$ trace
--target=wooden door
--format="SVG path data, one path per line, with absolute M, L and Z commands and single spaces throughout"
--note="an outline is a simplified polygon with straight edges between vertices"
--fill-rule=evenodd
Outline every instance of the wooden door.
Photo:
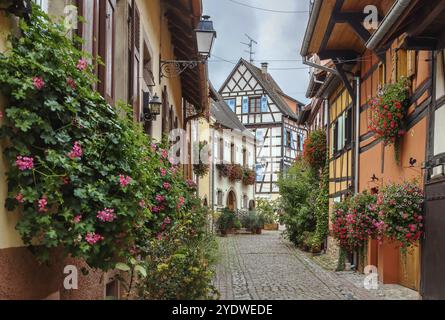
M 445 220 L 445 180 L 430 184 L 426 186 L 426 197 L 425 228 L 425 238 L 422 247 L 422 275 L 421 294 L 424 299 L 445 299 Z
M 420 279 L 420 250 L 419 246 L 410 248 L 406 254 L 400 252 L 399 265 L 400 265 L 399 270 L 399 280 L 400 284 L 404 286 L 414 290 L 419 291 Z

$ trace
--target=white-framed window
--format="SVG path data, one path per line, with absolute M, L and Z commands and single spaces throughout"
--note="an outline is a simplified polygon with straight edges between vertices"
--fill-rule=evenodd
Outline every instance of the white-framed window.
M 48 3 L 49 0 L 34 0 L 35 3 L 41 7 L 44 12 L 48 13 L 49 4 Z

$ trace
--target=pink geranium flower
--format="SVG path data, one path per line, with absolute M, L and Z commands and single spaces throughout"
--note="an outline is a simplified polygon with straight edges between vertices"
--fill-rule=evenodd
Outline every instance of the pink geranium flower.
M 19 193 L 15 198 L 19 203 L 23 203 L 24 202 L 23 198 L 24 198 L 22 193 Z
M 155 198 L 158 203 L 161 203 L 165 201 L 165 197 L 161 195 L 157 195 Z
M 43 198 L 38 201 L 39 212 L 46 212 L 48 211 L 47 207 L 46 207 L 48 203 L 46 198 Z
M 133 179 L 129 176 L 120 175 L 119 177 L 119 181 L 121 186 L 124 187 L 128 186 L 131 182 L 132 180 Z
M 67 155 L 72 159 L 81 158 L 83 155 L 83 151 L 79 142 L 76 141 L 74 144 L 74 145 L 71 152 Z
M 161 176 L 164 177 L 167 175 L 167 171 L 168 170 L 164 169 L 159 170 L 161 171 Z
M 170 190 L 171 188 L 171 184 L 167 182 L 164 182 L 163 184 L 163 188 L 166 190 Z
M 161 156 L 163 159 L 167 159 L 168 157 L 168 151 L 164 149 L 162 149 L 161 152 Z
M 34 160 L 32 157 L 28 157 L 18 156 L 16 162 L 15 162 L 20 171 L 32 170 L 34 167 Z
M 165 218 L 163 223 L 166 225 L 172 224 L 171 223 L 171 219 L 168 217 Z
M 103 238 L 100 234 L 97 234 L 93 232 L 88 232 L 85 237 L 85 240 L 91 245 L 93 245 L 102 240 L 104 240 L 104 236 Z
M 111 222 L 115 220 L 116 218 L 116 216 L 114 212 L 114 209 L 105 208 L 104 210 L 98 212 L 96 217 L 101 221 L 104 222 Z
M 33 80 L 33 84 L 35 88 L 35 89 L 40 90 L 42 90 L 45 85 L 45 84 L 44 80 L 40 77 L 34 77 Z
M 73 222 L 76 224 L 80 223 L 82 216 L 80 215 L 78 215 L 74 217 Z
M 77 67 L 78 70 L 82 71 L 86 70 L 88 66 L 88 62 L 84 59 L 83 58 L 79 60 L 76 67 Z
M 146 202 L 143 200 L 142 199 L 139 203 L 139 205 L 141 208 L 145 208 L 146 206 Z

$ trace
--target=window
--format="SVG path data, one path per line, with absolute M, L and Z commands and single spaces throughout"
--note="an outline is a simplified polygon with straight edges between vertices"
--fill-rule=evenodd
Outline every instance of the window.
M 244 148 L 242 152 L 243 156 L 243 166 L 246 167 L 248 166 L 247 155 L 247 150 Z
M 249 113 L 260 113 L 261 111 L 261 97 L 254 97 L 249 99 Z
M 236 110 L 235 111 L 236 105 L 236 99 L 229 99 L 225 100 L 225 101 L 232 111 L 235 112 Z
M 285 140 L 286 146 L 291 147 L 292 147 L 292 133 L 290 129 L 286 129 L 286 142 Z
M 345 119 L 346 117 L 343 113 L 337 120 L 334 124 L 333 131 L 333 153 L 334 155 L 339 152 L 342 151 L 345 146 Z
M 248 201 L 248 197 L 249 196 L 245 195 L 243 197 L 243 209 L 247 209 L 248 207 L 249 199 Z
M 41 7 L 44 12 L 48 13 L 48 9 L 49 5 L 48 4 L 48 0 L 34 0 L 34 4 L 35 3 Z
M 297 150 L 300 151 L 303 149 L 301 147 L 302 143 L 302 138 L 300 134 L 298 134 L 297 137 Z
M 352 145 L 353 127 L 353 117 L 352 108 L 349 108 L 347 112 L 346 111 L 345 128 L 345 143 L 346 147 L 350 147 Z
M 234 164 L 235 164 L 236 160 L 236 148 L 234 143 L 231 143 L 231 163 Z
M 222 163 L 224 160 L 224 140 L 225 139 L 221 138 L 219 140 L 219 159 Z
M 217 204 L 218 206 L 222 206 L 223 204 L 223 192 L 220 190 L 218 190 L 217 193 Z
M 98 39 L 99 35 L 99 0 L 79 0 L 79 15 L 83 16 L 84 22 L 78 30 L 79 35 L 84 41 L 82 47 L 83 50 L 91 54 L 92 58 L 96 59 L 99 53 L 99 43 Z M 97 90 L 97 83 L 93 84 L 93 89 Z M 98 76 L 97 66 L 94 71 L 96 76 Z

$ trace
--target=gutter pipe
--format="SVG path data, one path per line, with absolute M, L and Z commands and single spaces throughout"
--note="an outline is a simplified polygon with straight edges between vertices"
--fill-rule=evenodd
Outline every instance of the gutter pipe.
M 374 51 L 379 44 L 383 38 L 390 30 L 404 12 L 412 2 L 412 0 L 397 0 L 392 7 L 388 13 L 380 24 L 377 30 L 375 31 L 367 42 L 366 45 L 367 48 Z

